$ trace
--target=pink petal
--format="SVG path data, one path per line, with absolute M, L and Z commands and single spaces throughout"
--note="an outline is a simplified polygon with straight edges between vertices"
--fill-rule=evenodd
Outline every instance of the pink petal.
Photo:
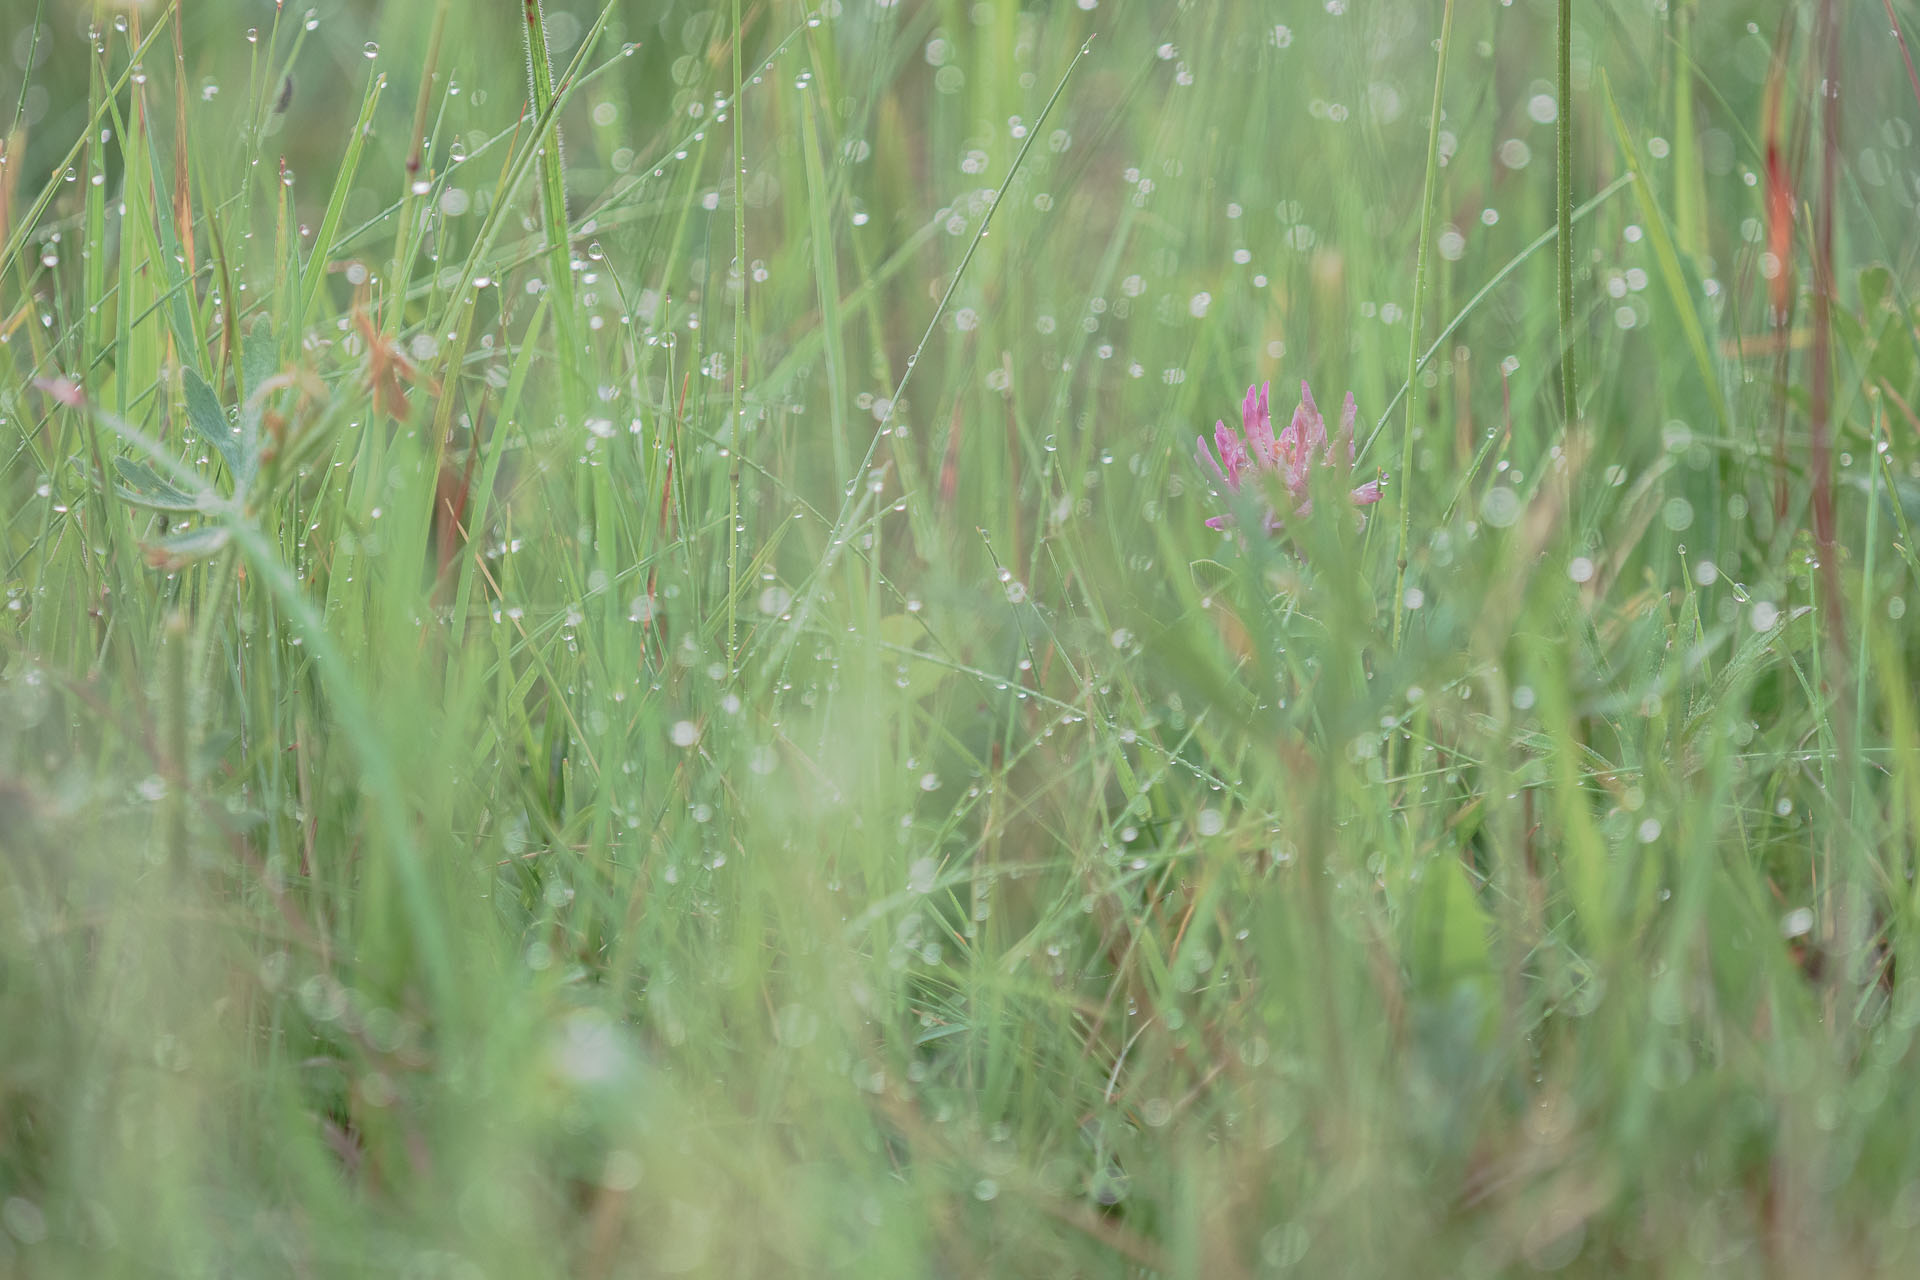
M 1294 472 L 1299 469 L 1300 453 L 1298 446 L 1299 432 L 1294 425 L 1290 424 L 1278 433 L 1274 447 L 1275 469 L 1281 472 L 1288 480 L 1289 484 L 1293 483 Z
M 1205 440 L 1205 436 L 1196 437 L 1196 460 L 1203 471 L 1210 472 L 1214 478 L 1224 484 L 1225 479 L 1219 462 Z
M 1266 508 L 1263 523 L 1269 534 L 1283 529 L 1285 519 L 1310 517 L 1314 507 L 1309 492 L 1315 468 L 1330 465 L 1344 471 L 1352 468 L 1356 451 L 1357 401 L 1350 391 L 1344 398 L 1337 434 L 1329 439 L 1326 422 L 1306 380 L 1301 381 L 1301 398 L 1285 428 L 1275 435 L 1270 407 L 1270 384 L 1249 387 L 1242 401 L 1242 430 L 1235 432 L 1217 420 L 1211 449 L 1205 435 L 1196 440 L 1196 461 L 1228 491 L 1241 491 L 1244 471 L 1271 470 L 1278 473 L 1290 493 L 1291 515 L 1284 517 L 1272 507 Z M 1384 477 L 1377 477 L 1350 490 L 1350 500 L 1358 507 L 1382 501 Z M 1215 530 L 1235 527 L 1235 516 L 1227 514 L 1206 519 L 1206 526 Z
M 61 404 L 71 408 L 82 408 L 86 402 L 83 390 L 76 383 L 64 378 L 35 378 L 32 384 Z
M 1318 452 L 1324 444 L 1326 439 L 1324 419 L 1318 409 L 1307 381 L 1303 379 L 1301 383 L 1302 401 L 1295 411 L 1293 425 L 1298 429 L 1297 446 L 1309 454 Z
M 1247 463 L 1247 455 L 1244 445 L 1238 435 L 1228 429 L 1222 420 L 1216 422 L 1215 440 L 1225 472 L 1225 481 L 1230 488 L 1238 488 L 1240 471 Z
M 1345 441 L 1346 450 L 1345 465 L 1351 466 L 1354 459 L 1355 448 L 1354 431 L 1357 418 L 1357 404 L 1352 393 L 1348 391 L 1344 403 L 1338 435 L 1329 445 L 1327 455 L 1329 461 L 1334 461 L 1336 451 L 1340 442 Z
M 1250 385 L 1243 403 L 1243 425 L 1250 452 L 1255 461 L 1267 467 L 1275 467 L 1278 461 L 1278 447 L 1274 436 L 1269 408 L 1269 384 L 1261 384 L 1256 398 L 1255 389 Z

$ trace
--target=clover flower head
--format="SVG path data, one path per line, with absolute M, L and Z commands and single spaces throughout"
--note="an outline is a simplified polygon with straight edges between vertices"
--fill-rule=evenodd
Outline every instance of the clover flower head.
M 1242 407 L 1242 430 L 1233 432 L 1223 421 L 1217 422 L 1212 449 L 1204 437 L 1197 439 L 1197 458 L 1203 470 L 1226 490 L 1237 493 L 1250 476 L 1257 486 L 1268 473 L 1280 478 L 1289 496 L 1292 516 L 1304 518 L 1312 513 L 1310 489 L 1315 470 L 1331 467 L 1350 471 L 1355 455 L 1354 435 L 1357 407 L 1351 392 L 1346 396 L 1338 432 L 1330 438 L 1307 381 L 1301 381 L 1301 398 L 1288 425 L 1276 434 L 1269 409 L 1269 384 L 1248 388 Z M 1381 499 L 1380 479 L 1376 478 L 1351 489 L 1351 501 L 1357 506 L 1371 505 Z M 1264 519 L 1268 533 L 1280 529 L 1285 518 L 1270 506 Z M 1220 529 L 1233 523 L 1232 516 L 1217 516 L 1207 520 L 1207 526 Z

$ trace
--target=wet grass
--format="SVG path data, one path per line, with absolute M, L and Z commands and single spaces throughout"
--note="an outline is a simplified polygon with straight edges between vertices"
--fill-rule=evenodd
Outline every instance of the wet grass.
M 15 0 L 0 66 L 0 865 L 0 1274 L 325 1276 L 1907 1274 L 1920 1230 L 1914 850 L 1920 803 L 1912 521 L 1920 518 L 1914 137 L 1905 5 L 1381 4 L 650 3 L 520 6 L 202 3 L 99 10 Z M 1204 527 L 1262 504 L 1212 493 L 1193 441 L 1267 379 L 1284 416 L 1300 379 L 1360 403 L 1358 470 L 1387 484 L 1362 525 L 1333 489 L 1271 539 Z

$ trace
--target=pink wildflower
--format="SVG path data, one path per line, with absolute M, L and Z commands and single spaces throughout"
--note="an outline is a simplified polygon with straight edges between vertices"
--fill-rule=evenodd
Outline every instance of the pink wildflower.
M 1267 472 L 1283 480 L 1295 517 L 1311 515 L 1310 487 L 1316 468 L 1333 467 L 1345 471 L 1352 467 L 1355 450 L 1353 435 L 1358 406 L 1350 392 L 1346 397 L 1338 434 L 1329 439 L 1324 420 L 1304 379 L 1301 384 L 1302 398 L 1288 426 L 1275 435 L 1269 410 L 1269 386 L 1249 387 L 1242 407 L 1243 431 L 1234 433 L 1223 422 L 1217 422 L 1211 451 L 1204 437 L 1197 439 L 1197 457 L 1203 469 L 1232 492 L 1238 492 L 1249 475 L 1257 485 Z M 1351 499 L 1358 507 L 1375 503 L 1382 497 L 1378 478 L 1351 489 Z M 1284 523 L 1281 514 L 1269 506 L 1265 523 L 1270 533 Z M 1230 515 L 1207 519 L 1208 527 L 1220 528 L 1233 523 Z
M 86 403 L 84 392 L 78 385 L 68 379 L 56 377 L 57 378 L 35 378 L 32 384 L 62 405 L 72 408 L 84 408 Z

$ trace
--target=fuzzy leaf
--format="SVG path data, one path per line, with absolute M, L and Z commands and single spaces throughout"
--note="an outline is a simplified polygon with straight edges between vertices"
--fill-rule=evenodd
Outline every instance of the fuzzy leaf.
M 261 315 L 243 341 L 241 369 L 244 386 L 239 418 L 241 438 L 248 442 L 253 470 L 257 471 L 260 459 L 262 427 L 267 400 L 262 388 L 277 372 L 277 351 L 268 318 Z
M 122 499 L 136 505 L 158 510 L 184 512 L 201 510 L 200 500 L 178 488 L 145 463 L 117 455 L 112 461 L 121 482 L 114 489 Z
M 263 315 L 257 319 L 243 340 L 241 365 L 246 397 L 252 397 L 260 385 L 275 374 L 278 362 L 276 343 L 269 319 Z
M 197 371 L 187 367 L 183 375 L 189 418 L 194 429 L 219 452 L 235 482 L 236 487 L 243 487 L 252 477 L 257 461 L 252 441 L 229 421 L 213 389 Z
M 142 544 L 147 563 L 154 568 L 169 571 L 178 570 L 199 561 L 211 558 L 226 546 L 232 536 L 225 526 L 209 526 L 170 536 Z

